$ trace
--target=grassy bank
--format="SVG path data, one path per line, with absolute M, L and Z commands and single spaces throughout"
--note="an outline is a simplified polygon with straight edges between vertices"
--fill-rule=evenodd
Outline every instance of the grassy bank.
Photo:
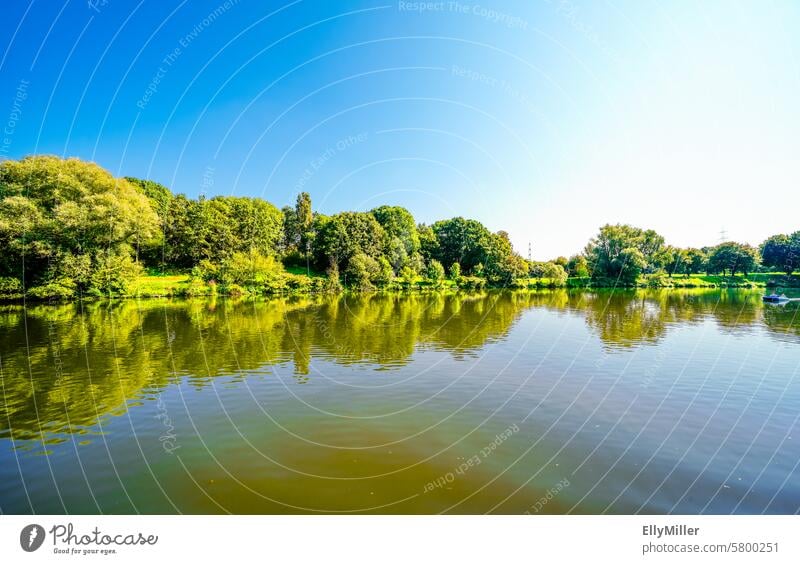
M 800 287 L 800 276 L 794 275 L 790 276 L 780 273 L 753 273 L 747 275 L 739 274 L 735 276 L 708 275 L 678 276 L 641 276 L 634 287 L 647 288 L 754 288 L 779 287 Z M 200 295 L 216 293 L 223 295 L 227 293 L 224 288 L 192 280 L 189 274 L 174 275 L 139 277 L 130 294 L 139 297 L 154 297 Z M 382 289 L 392 291 L 409 291 L 473 289 L 482 289 L 487 287 L 486 280 L 470 277 L 463 277 L 456 282 L 452 280 L 431 281 L 422 277 L 418 277 L 413 280 L 396 279 L 388 286 Z M 517 289 L 549 289 L 562 287 L 571 289 L 625 287 L 610 280 L 603 281 L 593 280 L 589 277 L 569 277 L 566 282 L 548 278 L 532 278 L 517 280 L 510 287 Z M 324 274 L 311 271 L 309 276 L 304 268 L 290 268 L 286 270 L 294 277 L 328 280 Z M 288 293 L 306 293 L 311 283 L 300 283 L 294 290 L 290 289 Z
M 325 274 L 298 267 L 289 267 L 278 281 L 272 280 L 258 287 L 226 286 L 212 282 L 206 282 L 187 273 L 148 274 L 137 278 L 126 291 L 109 297 L 161 298 L 166 297 L 239 296 L 258 295 L 300 295 L 318 293 L 346 291 L 356 292 L 366 290 L 370 291 L 419 292 L 437 291 L 478 290 L 494 287 L 529 290 L 563 288 L 569 289 L 638 288 L 795 288 L 800 287 L 800 276 L 777 273 L 765 273 L 739 274 L 735 276 L 705 275 L 680 276 L 648 275 L 640 276 L 635 284 L 620 284 L 613 280 L 594 280 L 589 277 L 573 277 L 563 280 L 548 278 L 531 278 L 519 279 L 507 286 L 490 285 L 484 278 L 463 276 L 455 280 L 448 279 L 432 280 L 423 277 L 407 278 L 397 278 L 380 288 L 360 288 L 347 285 L 347 279 L 333 283 Z M 22 293 L 2 294 L 1 299 L 20 300 Z M 94 295 L 85 297 L 103 297 Z

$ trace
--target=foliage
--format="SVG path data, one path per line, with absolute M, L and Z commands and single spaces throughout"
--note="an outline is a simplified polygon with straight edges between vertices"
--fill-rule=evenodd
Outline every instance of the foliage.
M 725 242 L 713 248 L 708 259 L 708 265 L 709 271 L 714 273 L 721 272 L 724 276 L 729 274 L 734 277 L 737 272 L 742 272 L 746 275 L 755 269 L 759 261 L 758 251 L 749 245 L 732 242 Z
M 381 275 L 381 269 L 378 261 L 362 252 L 360 252 L 351 257 L 345 274 L 348 283 L 361 290 L 369 290 L 374 288 L 374 284 Z
M 309 194 L 305 192 L 301 192 L 297 197 L 296 202 L 294 207 L 285 206 L 282 210 L 283 222 L 283 233 L 281 243 L 282 248 L 284 252 L 297 252 L 303 255 L 308 252 L 314 236 L 313 223 L 314 218 L 312 207 L 311 198 Z
M 403 282 L 406 286 L 411 286 L 416 282 L 417 278 L 417 273 L 410 267 L 407 266 L 402 269 L 401 273 L 401 277 Z
M 380 287 L 386 287 L 392 283 L 394 278 L 394 272 L 391 265 L 386 257 L 380 256 L 378 260 L 379 271 L 374 281 Z
M 585 256 L 581 255 L 574 255 L 568 260 L 566 268 L 569 276 L 574 277 L 590 277 L 589 264 Z
M 159 217 L 145 195 L 127 180 L 115 178 L 96 164 L 50 156 L 38 156 L 0 163 L 0 244 L 4 250 L 0 258 L 0 275 L 24 279 L 35 297 L 50 293 L 59 297 L 90 288 L 103 293 L 116 292 L 126 287 L 136 251 L 158 244 L 160 238 Z M 34 290 L 38 285 L 48 290 Z
M 280 291 L 286 287 L 287 276 L 281 263 L 272 255 L 266 256 L 253 247 L 247 252 L 236 251 L 222 261 L 218 271 L 220 282 L 227 287 L 234 285 L 240 286 L 252 292 L 263 292 L 270 293 Z
M 529 273 L 532 278 L 548 279 L 553 286 L 562 286 L 566 283 L 568 276 L 567 272 L 562 265 L 554 262 L 535 262 L 530 264 Z
M 443 264 L 459 263 L 460 267 L 467 273 L 480 262 L 488 266 L 492 252 L 492 234 L 478 221 L 457 217 L 452 219 L 435 222 L 431 227 L 436 237 L 438 244 L 430 256 Z
M 339 293 L 342 289 L 338 267 L 334 262 L 327 270 L 325 284 L 323 290 L 329 293 Z
M 11 277 L 0 277 L 0 297 L 15 297 L 20 295 L 22 291 L 22 285 L 19 279 Z
M 93 262 L 93 268 L 90 279 L 89 290 L 94 290 L 107 297 L 125 295 L 137 278 L 143 274 L 143 270 L 140 264 L 134 262 L 129 253 L 121 253 L 109 250 L 97 250 Z
M 800 230 L 790 235 L 781 234 L 772 236 L 762 243 L 760 248 L 763 265 L 767 267 L 772 267 L 784 272 L 788 275 L 795 271 L 800 265 Z
M 436 285 L 440 284 L 444 278 L 445 274 L 444 268 L 440 262 L 432 258 L 429 262 L 427 270 L 426 275 L 429 280 Z
M 633 284 L 642 272 L 652 271 L 660 267 L 664 260 L 663 247 L 665 239 L 652 230 L 644 230 L 628 225 L 608 225 L 602 227 L 598 236 L 592 239 L 584 250 L 592 275 L 596 278 L 605 278 L 624 284 Z
M 457 262 L 453 262 L 450 267 L 449 271 L 449 275 L 450 279 L 457 283 L 461 277 L 461 265 Z M 436 259 L 431 259 L 434 260 Z
M 684 272 L 687 277 L 691 274 L 697 274 L 705 271 L 708 258 L 706 253 L 703 250 L 694 248 L 689 248 L 684 251 L 684 257 L 685 265 Z
M 442 286 L 445 274 L 460 288 L 477 289 L 486 285 L 510 287 L 633 285 L 664 287 L 703 285 L 752 285 L 750 273 L 776 269 L 787 276 L 766 275 L 757 284 L 795 284 L 792 274 L 800 265 L 800 233 L 772 235 L 758 249 L 731 241 L 703 249 L 670 247 L 659 233 L 628 225 L 604 225 L 581 254 L 546 262 L 528 262 L 513 250 L 507 231 L 492 232 L 477 220 L 459 217 L 418 225 L 408 209 L 387 204 L 366 212 L 342 212 L 329 217 L 313 211 L 309 193 L 299 193 L 294 204 L 281 210 L 260 198 L 224 196 L 189 198 L 156 182 L 131 177 L 117 178 L 93 163 L 50 156 L 37 156 L 0 163 L 0 297 L 21 296 L 62 299 L 85 296 L 212 294 L 219 288 L 223 293 L 332 292 L 341 291 L 340 270 L 348 285 L 357 289 Z M 142 279 L 143 266 L 151 272 L 178 274 L 171 283 Z M 306 275 L 311 265 L 322 274 Z
M 372 214 L 360 212 L 343 212 L 330 217 L 319 226 L 319 230 L 313 244 L 313 250 L 317 264 L 321 266 L 336 264 L 340 268 L 346 271 L 349 265 L 351 258 L 358 254 L 363 254 L 374 259 L 382 254 L 384 237 L 384 230 Z
M 420 250 L 420 241 L 414 218 L 410 212 L 404 208 L 397 206 L 382 206 L 372 210 L 371 212 L 383 229 L 385 236 L 385 253 L 395 272 L 400 272 L 403 266 L 409 265 L 410 258 Z

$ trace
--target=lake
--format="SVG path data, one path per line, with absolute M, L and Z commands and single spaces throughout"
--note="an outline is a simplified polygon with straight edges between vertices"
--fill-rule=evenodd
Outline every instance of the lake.
M 370 295 L 266 300 L 154 300 L 0 307 L 0 512 L 5 513 L 396 513 L 664 514 L 795 513 L 800 509 L 800 301 L 777 306 L 761 303 L 762 290 L 488 292 L 479 294 Z

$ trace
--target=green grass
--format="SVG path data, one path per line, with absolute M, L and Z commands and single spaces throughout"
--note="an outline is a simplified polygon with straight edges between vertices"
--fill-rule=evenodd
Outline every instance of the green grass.
M 313 278 L 314 277 L 325 277 L 326 275 L 322 272 L 317 271 L 311 268 L 309 272 L 305 266 L 286 266 L 284 270 L 288 273 L 296 275 L 308 275 Z
M 189 285 L 190 276 L 187 274 L 173 274 L 171 275 L 151 275 L 139 277 L 131 289 L 131 294 L 135 296 L 144 297 L 159 297 L 179 295 L 185 292 Z
M 663 288 L 750 288 L 775 287 L 800 287 L 800 275 L 787 276 L 783 273 L 773 272 L 765 273 L 750 273 L 746 276 L 740 273 L 734 276 L 694 274 L 687 277 L 683 275 L 676 275 L 672 277 L 664 276 L 659 277 Z M 587 277 L 569 277 L 566 286 L 570 288 L 591 287 L 599 288 L 615 286 L 613 281 L 606 281 L 607 286 L 603 282 L 593 281 Z M 652 275 L 642 275 L 637 282 L 636 287 L 648 287 Z
M 790 287 L 800 287 L 800 276 L 794 275 L 788 277 L 782 273 L 751 273 L 746 276 L 738 273 L 735 277 L 716 275 L 693 275 L 688 278 L 682 275 L 676 275 L 670 278 L 665 276 L 662 280 L 665 288 L 740 288 L 773 286 Z M 153 272 L 136 280 L 131 290 L 130 295 L 140 297 L 160 297 L 183 296 L 190 292 L 192 285 L 189 274 L 157 274 Z M 586 277 L 580 278 L 570 277 L 565 286 L 569 288 L 581 288 L 590 287 L 590 279 Z M 532 279 L 525 280 L 525 285 L 530 289 L 552 287 L 553 283 L 548 279 Z M 419 276 L 410 287 L 419 289 L 435 287 L 428 281 Z M 306 268 L 293 266 L 285 268 L 288 273 L 296 275 L 306 275 Z M 455 284 L 452 280 L 446 279 L 440 282 L 437 289 L 454 289 Z M 649 276 L 642 276 L 636 286 L 648 287 Z M 323 273 L 311 270 L 311 278 L 326 277 Z M 399 289 L 403 287 L 402 280 L 398 277 L 392 287 Z M 200 295 L 210 291 L 209 287 L 200 288 Z M 196 294 L 199 288 L 193 288 Z

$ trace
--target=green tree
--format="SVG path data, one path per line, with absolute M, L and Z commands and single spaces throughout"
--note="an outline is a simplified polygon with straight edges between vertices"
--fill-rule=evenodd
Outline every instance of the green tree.
M 710 269 L 715 272 L 722 272 L 723 275 L 735 276 L 736 272 L 741 272 L 746 276 L 756 268 L 759 260 L 758 251 L 749 245 L 732 242 L 724 242 L 714 248 L 710 254 L 708 261 Z
M 221 261 L 218 269 L 220 281 L 227 286 L 234 285 L 239 285 L 251 290 L 262 291 L 274 291 L 282 289 L 285 276 L 285 272 L 281 263 L 272 255 L 264 255 L 257 249 L 253 247 L 246 251 L 234 251 Z
M 574 255 L 568 260 L 567 267 L 568 276 L 581 277 L 586 277 L 590 275 L 588 262 L 585 256 L 581 255 Z
M 434 259 L 431 259 L 428 264 L 428 266 L 426 274 L 428 279 L 436 285 L 439 285 L 444 278 L 445 274 L 444 268 L 440 262 Z
M 383 248 L 383 243 L 385 235 L 383 229 L 372 214 L 359 212 L 343 212 L 326 219 L 320 226 L 314 242 L 314 254 L 319 265 L 336 264 L 340 268 L 346 270 L 352 257 L 360 253 L 372 258 L 381 256 Z
M 159 217 L 163 220 L 167 216 L 170 202 L 173 196 L 172 192 L 162 184 L 149 180 L 145 180 L 133 177 L 125 177 L 126 180 L 133 185 L 143 194 L 147 197 Z
M 702 272 L 706 269 L 707 255 L 703 250 L 693 248 L 689 248 L 685 250 L 685 257 L 686 267 L 685 271 L 687 278 L 689 274 L 697 274 Z
M 640 274 L 648 270 L 652 271 L 657 269 L 664 242 L 663 237 L 651 230 L 644 230 L 628 225 L 609 225 L 602 226 L 599 234 L 589 242 L 584 252 L 593 276 L 597 278 L 604 278 L 627 284 L 635 283 Z
M 394 279 L 394 272 L 390 263 L 384 256 L 378 257 L 379 272 L 374 282 L 380 287 L 385 287 L 392 283 Z
M 439 245 L 437 237 L 432 227 L 424 224 L 419 224 L 417 227 L 417 232 L 420 243 L 420 252 L 425 260 L 429 260 L 438 256 L 439 256 Z
M 90 261 L 94 270 L 102 267 L 100 251 L 118 257 L 135 257 L 135 250 L 157 245 L 161 236 L 158 216 L 147 197 L 135 186 L 124 179 L 116 178 L 96 164 L 50 156 L 35 156 L 16 161 L 6 161 L 0 164 L 0 244 L 4 248 L 0 258 L 0 273 L 25 280 L 27 287 L 48 282 L 47 278 L 62 271 L 59 261 L 81 256 Z
M 383 229 L 385 234 L 385 252 L 395 271 L 398 272 L 409 263 L 410 257 L 419 252 L 420 248 L 419 234 L 412 214 L 405 208 L 398 206 L 382 206 L 372 210 L 371 212 Z
M 451 280 L 457 283 L 461 277 L 461 265 L 457 262 L 453 262 L 450 267 L 449 272 L 449 276 Z
M 373 283 L 380 279 L 381 271 L 378 261 L 362 252 L 358 252 L 350 258 L 346 273 L 346 277 L 347 283 L 361 290 L 369 290 L 374 288 Z
M 489 270 L 492 256 L 492 234 L 478 221 L 457 217 L 452 219 L 437 222 L 432 225 L 432 229 L 437 238 L 438 244 L 430 256 L 443 264 L 451 264 L 458 262 L 463 270 L 468 273 L 480 262 Z
M 786 273 L 788 275 L 795 271 L 800 265 L 800 230 L 790 235 L 773 235 L 761 244 L 760 248 L 762 259 L 764 266 L 774 268 Z
M 295 207 L 295 213 L 297 220 L 297 226 L 299 233 L 299 239 L 300 251 L 305 255 L 309 255 L 311 248 L 311 243 L 314 236 L 313 227 L 313 216 L 311 198 L 309 194 L 305 192 L 301 192 L 297 197 Z

